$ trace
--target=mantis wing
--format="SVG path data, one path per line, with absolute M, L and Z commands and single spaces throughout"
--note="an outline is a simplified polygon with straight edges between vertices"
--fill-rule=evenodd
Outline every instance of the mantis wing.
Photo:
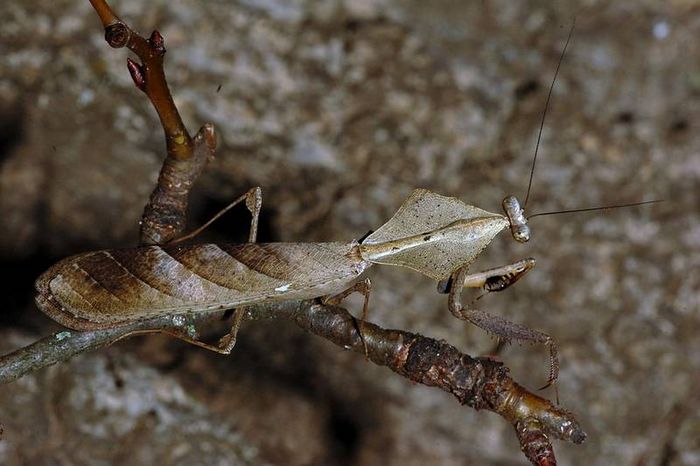
M 486 211 L 464 203 L 458 199 L 440 195 L 425 189 L 416 189 L 391 219 L 368 237 L 362 243 L 365 258 L 375 263 L 408 267 L 437 280 L 446 278 L 459 267 L 471 263 L 499 231 L 509 224 L 504 216 Z

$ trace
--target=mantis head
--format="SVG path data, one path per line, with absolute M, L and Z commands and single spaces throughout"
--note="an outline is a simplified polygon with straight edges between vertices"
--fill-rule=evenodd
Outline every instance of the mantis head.
M 516 197 L 509 195 L 503 200 L 502 205 L 504 211 L 508 219 L 512 235 L 516 241 L 523 243 L 528 242 L 530 238 L 530 229 L 527 222 L 527 219 L 524 214 L 524 210 Z

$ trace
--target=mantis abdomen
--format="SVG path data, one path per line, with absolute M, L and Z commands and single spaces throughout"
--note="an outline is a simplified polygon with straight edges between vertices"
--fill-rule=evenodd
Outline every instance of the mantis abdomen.
M 64 259 L 45 272 L 36 282 L 38 305 L 46 314 L 67 327 L 84 330 L 121 325 L 161 315 L 174 315 L 207 310 L 232 308 L 255 303 L 295 299 L 306 299 L 338 293 L 354 282 L 369 264 L 360 257 L 356 243 L 247 243 L 243 244 L 203 244 L 191 246 L 166 248 L 155 246 L 132 249 L 99 251 L 81 254 Z

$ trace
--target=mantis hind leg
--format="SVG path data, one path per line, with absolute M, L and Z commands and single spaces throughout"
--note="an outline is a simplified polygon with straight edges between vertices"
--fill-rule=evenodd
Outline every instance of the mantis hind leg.
M 554 384 L 558 376 L 559 369 L 558 352 L 556 342 L 547 334 L 507 320 L 503 318 L 482 311 L 466 309 L 461 305 L 461 286 L 452 286 L 449 291 L 448 308 L 455 317 L 470 322 L 483 330 L 507 342 L 514 340 L 519 341 L 527 341 L 544 345 L 549 349 L 550 357 L 550 363 L 548 379 L 546 384 L 539 389 L 544 389 Z M 467 267 L 463 267 L 452 274 L 450 279 L 453 284 L 464 283 L 467 276 Z
M 371 282 L 369 278 L 357 282 L 347 289 L 336 295 L 330 296 L 323 298 L 323 304 L 337 305 L 339 304 L 352 293 L 357 292 L 361 293 L 364 297 L 362 316 L 358 326 L 356 318 L 355 321 L 356 329 L 358 333 L 364 349 L 365 357 L 369 359 L 367 344 L 364 335 L 364 327 L 368 312 L 369 298 L 371 291 Z
M 227 355 L 230 354 L 236 342 L 236 337 L 245 313 L 245 308 L 240 308 L 235 311 L 234 318 L 231 329 L 227 334 L 220 338 L 216 344 L 211 344 L 201 340 L 196 329 L 193 324 L 184 323 L 181 325 L 164 328 L 148 330 L 138 330 L 127 333 L 119 337 L 119 340 L 135 335 L 141 334 L 158 333 L 163 333 L 208 350 Z
M 201 340 L 195 331 L 190 333 L 186 330 L 179 328 L 172 328 L 160 330 L 160 332 L 165 333 L 179 339 L 208 350 L 221 354 L 230 354 L 236 344 L 236 338 L 241 327 L 245 313 L 245 308 L 238 308 L 235 311 L 231 328 L 227 334 L 220 338 L 216 344 L 207 343 Z
M 173 245 L 194 238 L 236 205 L 245 200 L 245 203 L 252 216 L 248 242 L 255 243 L 257 239 L 257 233 L 259 221 L 259 216 L 262 205 L 262 193 L 260 187 L 254 187 L 234 200 L 203 225 L 191 232 L 168 243 L 168 246 Z M 245 308 L 239 308 L 235 310 L 232 324 L 228 333 L 221 337 L 216 345 L 209 344 L 202 341 L 195 335 L 191 336 L 187 332 L 176 329 L 171 329 L 164 332 L 183 340 L 201 347 L 223 354 L 230 354 L 236 342 L 237 335 L 241 325 L 245 312 Z
M 201 233 L 213 223 L 221 217 L 232 208 L 245 200 L 246 206 L 252 215 L 251 224 L 248 242 L 256 243 L 260 211 L 262 206 L 262 194 L 260 186 L 251 189 L 231 202 L 217 213 L 208 221 L 204 224 L 191 232 L 177 238 L 167 243 L 168 247 L 186 241 L 195 237 Z

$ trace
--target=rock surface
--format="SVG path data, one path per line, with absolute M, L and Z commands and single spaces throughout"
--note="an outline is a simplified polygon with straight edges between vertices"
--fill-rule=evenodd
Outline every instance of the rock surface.
M 561 464 L 692 465 L 700 463 L 700 218 L 700 122 L 699 3 L 690 0 L 669 2 L 476 2 L 251 0 L 220 2 L 122 0 L 114 5 L 125 20 L 144 34 L 157 27 L 166 38 L 166 70 L 175 99 L 191 132 L 206 121 L 215 124 L 221 147 L 193 194 L 192 219 L 196 226 L 252 185 L 263 187 L 262 241 L 306 241 L 356 239 L 388 219 L 414 187 L 427 187 L 495 212 L 506 194 L 524 195 L 544 100 L 573 15 L 577 27 L 551 99 L 528 212 L 661 199 L 667 202 L 647 207 L 532 219 L 533 240 L 523 247 L 503 233 L 473 267 L 486 268 L 529 256 L 538 258 L 537 268 L 510 290 L 480 300 L 477 307 L 549 333 L 559 342 L 562 369 L 558 387 L 562 404 L 576 413 L 590 436 L 585 446 L 556 445 Z M 235 353 L 227 359 L 162 337 L 137 338 L 19 381 L 1 390 L 0 413 L 6 436 L 0 444 L 1 464 L 99 464 L 115 464 L 127 438 L 131 464 L 151 464 L 161 453 L 192 445 L 202 448 L 198 435 L 210 435 L 212 464 L 323 464 L 404 465 L 525 464 L 510 427 L 493 415 L 459 408 L 448 395 L 410 383 L 289 325 L 271 322 L 246 325 Z M 3 281 L 3 341 L 21 330 L 27 339 L 55 328 L 32 307 L 33 279 L 55 259 L 75 252 L 135 244 L 141 211 L 155 180 L 164 151 L 162 132 L 149 102 L 133 87 L 125 67 L 125 51 L 108 49 L 89 1 L 5 0 L 0 6 L 0 264 L 13 278 Z M 471 353 L 489 352 L 494 343 L 480 331 L 453 319 L 432 282 L 407 270 L 373 269 L 372 322 L 445 339 Z M 546 378 L 546 353 L 543 348 L 513 345 L 500 354 L 519 381 L 534 389 Z M 206 240 L 243 240 L 249 219 L 243 209 L 220 221 Z M 93 404 L 102 396 L 118 399 L 119 410 L 83 411 L 74 403 Z M 27 447 L 38 438 L 51 439 L 55 428 L 69 449 Z M 125 385 L 120 392 L 112 385 L 111 359 Z M 166 404 L 168 416 L 151 415 Z

